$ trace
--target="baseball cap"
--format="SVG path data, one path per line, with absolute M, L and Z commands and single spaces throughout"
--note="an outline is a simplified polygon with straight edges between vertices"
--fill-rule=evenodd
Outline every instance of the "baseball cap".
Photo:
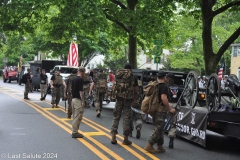
M 174 79 L 175 77 L 176 76 L 172 73 L 168 73 L 166 77 L 169 78 L 170 78 Z
M 124 66 L 124 69 L 132 69 L 132 65 L 130 63 L 126 63 Z
M 166 73 L 163 71 L 159 71 L 157 74 L 158 79 L 159 78 L 162 78 L 166 76 Z
M 85 72 L 85 67 L 81 66 L 78 68 L 78 71 L 83 72 Z

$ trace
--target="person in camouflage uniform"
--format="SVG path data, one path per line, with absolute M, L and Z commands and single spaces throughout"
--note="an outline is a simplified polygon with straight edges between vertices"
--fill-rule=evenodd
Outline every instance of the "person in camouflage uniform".
M 71 89 L 72 84 L 72 80 L 76 77 L 77 71 L 77 69 L 73 69 L 72 72 L 68 77 L 68 79 L 66 83 L 67 83 L 67 87 L 66 92 L 63 92 L 68 94 L 63 97 L 67 97 L 68 105 L 68 107 L 67 116 L 68 114 L 67 118 L 70 119 L 71 119 L 72 111 L 72 87 Z
M 56 72 L 56 74 L 51 77 L 50 84 L 52 91 L 52 101 L 51 99 L 52 108 L 57 107 L 55 108 L 59 108 L 58 105 L 60 101 L 61 93 L 61 86 L 63 85 L 65 89 L 66 87 L 66 85 L 64 79 L 63 81 L 61 74 L 60 76 L 60 72 L 59 68 Z M 54 105 L 55 103 L 56 105 L 56 106 Z
M 132 132 L 134 128 L 133 120 L 134 122 L 135 120 L 136 126 L 136 137 L 138 140 L 141 136 L 141 131 L 140 133 L 142 126 L 142 115 L 139 113 L 137 113 L 132 110 L 132 116 L 130 124 L 131 126 L 131 130 L 130 137 L 132 137 Z M 138 80 L 138 85 L 139 89 L 137 97 L 135 101 L 133 102 L 132 107 L 137 109 L 140 110 L 141 110 L 142 96 L 142 81 L 140 80 Z
M 83 77 L 83 92 L 85 107 L 89 108 L 90 106 L 89 97 L 90 83 L 92 82 L 92 78 L 90 77 L 89 73 L 85 73 Z
M 181 89 L 180 91 L 178 85 L 174 84 L 174 81 L 175 75 L 171 73 L 168 73 L 166 77 L 166 82 L 168 89 L 168 96 L 169 106 L 173 108 L 177 106 L 177 104 L 178 100 L 181 95 Z M 172 125 L 168 133 L 168 137 L 170 138 L 169 144 L 169 148 L 173 148 L 174 143 L 174 139 L 176 136 L 176 126 L 174 125 Z M 176 124 L 177 120 L 177 115 L 176 113 L 173 117 L 173 124 Z M 179 110 L 181 109 L 179 108 L 178 108 Z
M 96 112 L 97 112 L 96 116 L 99 117 L 101 116 L 102 106 L 103 100 L 105 96 L 105 94 L 107 94 L 107 76 L 104 72 L 103 74 L 103 70 L 99 70 L 97 75 L 95 77 L 94 75 L 93 81 L 90 87 L 89 94 L 90 96 L 93 89 L 94 100 L 94 104 L 96 108 Z M 99 79 L 104 80 L 102 79 L 106 80 L 103 85 L 104 85 L 104 88 L 98 88 L 98 84 L 100 83 Z
M 154 128 L 152 134 L 149 139 L 147 144 L 144 149 L 149 152 L 154 154 L 158 153 L 162 153 L 166 151 L 165 150 L 162 146 L 164 142 L 164 132 L 160 130 L 162 123 L 167 116 L 167 112 L 169 111 L 174 114 L 175 113 L 175 109 L 174 109 L 169 106 L 168 97 L 167 99 L 168 93 L 168 89 L 166 84 L 165 83 L 166 77 L 166 73 L 163 71 L 159 71 L 159 72 L 157 75 L 157 80 L 159 84 L 159 94 L 156 94 L 159 96 L 159 100 L 161 100 L 163 104 L 157 111 L 154 115 L 153 118 L 153 122 Z M 153 146 L 156 142 L 158 147 L 157 150 L 154 149 Z
M 126 63 L 124 67 L 124 70 L 120 71 L 120 70 L 117 71 L 115 81 L 113 85 L 112 93 L 112 97 L 113 99 L 117 98 L 116 99 L 115 107 L 113 113 L 114 116 L 111 129 L 112 138 L 111 141 L 112 144 L 117 144 L 116 135 L 117 133 L 118 135 L 118 128 L 119 122 L 122 114 L 122 112 L 124 116 L 123 121 L 123 131 L 124 139 L 122 143 L 124 145 L 131 145 L 132 143 L 128 138 L 129 134 L 130 136 L 131 129 L 130 129 L 131 110 L 132 103 L 133 103 L 137 96 L 138 90 L 138 84 L 137 80 L 133 75 L 131 72 L 132 67 L 130 63 Z M 122 77 L 117 73 L 121 74 L 118 72 L 125 72 L 124 76 L 121 78 L 125 77 L 127 78 L 123 81 L 128 80 L 128 87 L 126 88 L 119 78 Z M 122 92 L 118 92 L 119 89 L 125 89 L 123 90 L 130 89 L 126 92 L 128 93 Z

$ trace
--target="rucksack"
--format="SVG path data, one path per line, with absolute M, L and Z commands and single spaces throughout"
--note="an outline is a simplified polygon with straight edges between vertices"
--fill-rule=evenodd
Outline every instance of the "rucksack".
M 107 75 L 104 73 L 100 73 L 100 71 L 97 75 L 97 77 L 96 88 L 99 94 L 105 94 L 107 90 Z
M 21 79 L 21 83 L 22 83 L 26 84 L 27 82 L 27 74 L 24 74 Z
M 148 114 L 152 114 L 151 115 L 156 113 L 159 107 L 162 105 L 161 100 L 159 100 L 159 83 L 156 81 L 150 81 L 147 86 L 144 87 L 143 91 L 145 96 L 142 102 L 141 109 L 144 113 Z
M 83 77 L 83 83 L 85 84 L 89 84 L 90 82 L 90 80 L 89 73 L 85 73 Z
M 68 76 L 67 85 L 67 90 L 68 94 L 72 95 L 72 83 L 73 79 L 77 76 L 74 74 L 72 74 Z
M 116 97 L 118 97 L 126 99 L 133 99 L 134 81 L 134 77 L 132 71 L 128 69 L 118 69 L 116 72 L 115 80 L 113 90 L 114 88 L 113 95 L 114 93 Z

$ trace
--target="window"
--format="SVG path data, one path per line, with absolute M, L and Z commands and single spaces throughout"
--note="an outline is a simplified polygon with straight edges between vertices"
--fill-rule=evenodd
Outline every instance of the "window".
M 233 49 L 233 57 L 235 57 L 240 56 L 240 46 L 234 46 Z

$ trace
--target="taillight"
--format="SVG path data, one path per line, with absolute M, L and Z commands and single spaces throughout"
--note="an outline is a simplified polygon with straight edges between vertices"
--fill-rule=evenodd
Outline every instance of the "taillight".
M 201 98 L 204 99 L 205 99 L 205 94 L 201 94 Z

